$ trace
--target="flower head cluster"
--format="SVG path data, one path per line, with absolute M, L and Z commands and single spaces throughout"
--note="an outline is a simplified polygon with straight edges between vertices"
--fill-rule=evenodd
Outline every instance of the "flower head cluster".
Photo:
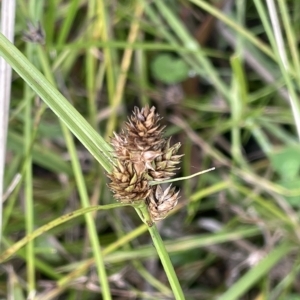
M 148 207 L 149 212 L 153 221 L 163 219 L 167 214 L 177 203 L 178 197 L 178 193 L 170 186 L 164 191 L 160 185 L 149 186 L 149 181 L 162 181 L 174 176 L 182 155 L 176 155 L 181 145 L 178 143 L 172 146 L 170 144 L 170 139 L 166 140 L 163 136 L 164 127 L 160 126 L 159 122 L 161 119 L 155 111 L 155 107 L 150 108 L 147 106 L 141 109 L 135 107 L 132 115 L 128 120 L 123 130 L 119 135 L 115 133 L 111 140 L 111 144 L 114 149 L 114 154 L 116 161 L 113 171 L 107 176 L 112 180 L 108 185 L 117 200 L 124 203 L 133 203 L 136 201 L 144 200 Z

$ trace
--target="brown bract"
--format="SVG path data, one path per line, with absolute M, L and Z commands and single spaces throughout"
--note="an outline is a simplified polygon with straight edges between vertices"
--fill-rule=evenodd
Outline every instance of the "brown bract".
M 150 186 L 148 181 L 160 181 L 165 180 L 175 175 L 175 171 L 179 169 L 177 166 L 180 162 L 182 155 L 176 155 L 181 144 L 170 145 L 170 137 L 167 141 L 163 136 L 164 127 L 160 126 L 159 122 L 161 119 L 155 111 L 155 107 L 150 108 L 147 106 L 141 109 L 135 107 L 132 115 L 128 120 L 123 131 L 118 134 L 114 133 L 114 135 L 111 139 L 111 144 L 114 149 L 114 153 L 116 164 L 112 173 L 107 176 L 112 180 L 108 185 L 114 194 L 114 196 L 118 201 L 128 203 L 144 200 L 147 205 L 152 219 L 156 221 L 164 218 L 168 212 L 176 205 L 178 197 L 178 192 L 175 192 L 175 188 L 167 188 L 164 192 L 160 186 Z

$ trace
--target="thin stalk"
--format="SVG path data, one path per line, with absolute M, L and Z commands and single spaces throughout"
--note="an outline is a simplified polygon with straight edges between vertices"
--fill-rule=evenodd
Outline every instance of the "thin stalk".
M 96 119 L 97 113 L 97 109 L 95 85 L 96 62 L 96 58 L 91 52 L 96 49 L 91 48 L 86 51 L 85 63 L 86 73 L 86 85 L 88 102 L 89 120 L 94 129 L 98 128 L 97 127 L 97 123 Z M 87 14 L 88 22 L 92 21 L 94 16 L 96 5 L 96 1 L 88 1 L 88 10 Z M 92 40 L 97 38 L 96 33 L 94 21 L 89 27 L 87 34 L 88 39 Z
M 243 118 L 243 114 L 245 110 L 247 103 L 247 98 L 248 92 L 247 85 L 247 81 L 245 77 L 242 58 L 243 50 L 243 37 L 239 34 L 237 34 L 237 41 L 235 49 L 235 54 L 231 56 L 230 61 L 232 68 L 232 95 L 230 103 L 231 107 L 231 117 L 233 124 L 231 132 L 232 143 L 231 150 L 234 161 L 236 164 L 246 166 L 242 151 L 241 125 Z M 243 26 L 245 15 L 245 2 L 237 2 L 237 21 L 240 26 Z
M 149 232 L 156 250 L 168 279 L 176 300 L 181 300 L 185 299 L 184 295 L 176 274 L 173 266 L 165 246 L 163 241 L 158 231 L 156 225 L 152 221 L 149 214 L 147 206 L 144 204 L 138 207 L 143 216 L 143 222 L 148 225 L 147 228 Z
M 165 296 L 169 296 L 168 297 L 172 296 L 172 292 L 170 288 L 166 286 L 162 283 L 156 278 L 152 275 L 151 275 L 147 269 L 147 267 L 144 267 L 142 263 L 139 259 L 134 259 L 131 263 L 136 270 L 141 276 L 144 280 L 146 284 L 145 288 L 143 289 L 148 290 L 150 286 L 154 287 L 156 289 Z M 127 235 L 127 231 L 126 233 L 122 222 L 120 214 L 119 215 L 115 214 L 118 212 L 114 211 L 113 210 L 114 226 L 118 239 L 120 239 Z M 122 250 L 126 251 L 134 251 L 133 247 L 128 243 L 124 245 L 123 244 Z
M 108 121 L 106 135 L 109 136 L 111 135 L 116 125 L 117 116 L 116 111 L 120 104 L 124 93 L 125 85 L 126 84 L 128 71 L 132 60 L 133 49 L 129 48 L 124 51 L 124 52 L 121 64 L 121 67 L 116 86 L 116 90 L 112 99 L 111 108 L 112 112 Z M 127 41 L 129 45 L 134 42 L 135 42 L 138 36 L 140 26 L 139 21 L 143 13 L 144 9 L 144 5 L 137 0 L 135 11 L 133 18 L 134 18 L 132 23 L 130 29 L 128 36 Z
M 280 14 L 281 15 L 287 39 L 288 44 L 288 48 L 290 49 L 292 64 L 294 66 L 298 87 L 300 83 L 300 59 L 298 51 L 297 39 L 296 34 L 292 25 L 292 21 L 290 16 L 289 15 L 288 11 L 287 2 L 282 0 L 279 0 L 278 2 Z
M 94 220 L 92 214 L 85 214 L 85 218 L 87 225 L 90 242 L 92 247 L 98 273 L 99 278 L 98 279 L 101 285 L 103 300 L 110 300 L 112 299 L 108 280 L 105 268 L 100 241 L 98 237 L 96 225 Z M 87 191 L 84 178 L 82 172 L 75 145 L 73 139 L 70 132 L 64 124 L 62 124 L 62 128 L 65 139 L 68 147 L 68 151 L 71 156 L 72 165 L 74 170 L 75 178 L 78 190 L 80 196 L 81 204 L 84 208 L 90 207 L 89 197 Z
M 33 198 L 32 165 L 32 157 L 29 152 L 31 148 L 32 132 L 31 110 L 32 100 L 32 94 L 30 89 L 28 85 L 25 85 L 25 97 L 26 101 L 25 114 L 25 128 L 24 137 L 25 151 L 24 155 L 28 155 L 26 160 L 25 173 L 25 215 L 26 231 L 26 235 L 31 234 L 34 228 L 34 217 Z M 27 272 L 28 292 L 29 294 L 34 292 L 35 288 L 35 283 L 34 248 L 34 242 L 29 242 L 26 247 L 26 258 L 27 266 L 26 270 Z M 30 54 L 31 50 L 31 45 L 28 45 L 28 49 L 27 53 Z
M 150 103 L 149 97 L 145 92 L 149 86 L 148 76 L 147 57 L 146 53 L 147 52 L 142 49 L 137 49 L 135 52 L 135 72 L 137 77 L 139 92 L 139 98 L 143 106 L 144 106 Z M 144 37 L 144 35 L 141 31 L 138 37 L 138 40 L 142 40 Z
M 293 113 L 294 120 L 298 135 L 299 140 L 300 138 L 300 106 L 298 102 L 298 99 L 291 74 L 292 67 L 288 62 L 283 39 L 279 20 L 275 5 L 273 1 L 269 0 L 265 1 L 267 2 L 269 15 L 272 23 L 272 27 L 270 26 L 268 17 L 265 8 L 260 1 L 254 0 L 257 10 L 261 19 L 265 30 L 268 36 L 269 40 L 274 52 L 277 59 L 277 62 L 287 87 L 289 100 L 290 100 L 291 109 Z
M 164 183 L 168 183 L 178 181 L 186 180 L 200 175 L 211 171 L 215 170 L 215 167 L 202 171 L 196 173 L 191 175 L 178 178 L 171 179 L 162 181 L 150 181 L 149 184 L 152 185 L 159 185 Z
M 4 168 L 5 164 L 6 142 L 7 135 L 8 121 L 11 86 L 12 69 L 10 65 L 0 56 L 0 244 L 1 246 L 2 234 L 2 222 L 3 206 L 2 197 L 4 190 Z M 16 5 L 15 0 L 3 0 L 1 6 L 1 32 L 9 39 L 7 40 L 13 41 L 14 34 L 15 12 L 15 7 Z
M 10 199 L 7 204 L 5 210 L 5 214 L 3 220 L 3 227 L 4 231 L 5 229 L 8 224 L 18 196 L 25 176 L 26 170 L 26 168 L 28 164 L 28 160 L 31 160 L 35 153 L 34 148 L 34 144 L 36 137 L 41 116 L 42 116 L 45 110 L 45 104 L 43 104 L 39 109 L 36 114 L 34 120 L 34 126 L 32 131 L 31 134 L 30 146 L 28 146 L 27 150 L 23 158 L 23 161 L 20 168 L 19 169 L 18 175 L 20 176 L 20 180 L 19 181 L 14 188 L 10 196 Z M 24 140 L 26 141 L 22 143 L 22 146 L 26 144 L 29 140 Z M 13 134 L 9 133 L 9 138 L 11 138 Z
M 70 4 L 69 5 L 68 13 L 64 19 L 61 21 L 63 22 L 59 34 L 57 41 L 58 46 L 59 45 L 63 45 L 65 42 L 71 30 L 71 27 L 74 20 L 77 12 L 79 8 L 78 6 L 80 2 L 80 0 L 72 0 Z
M 25 222 L 26 234 L 28 235 L 32 233 L 34 229 L 34 216 L 33 193 L 32 156 L 31 149 L 31 144 L 33 131 L 32 124 L 32 106 L 33 94 L 29 86 L 25 84 L 24 91 L 24 96 L 26 104 L 24 114 L 25 123 L 24 126 L 24 156 L 28 155 L 26 158 L 25 171 L 24 184 L 25 206 Z M 27 282 L 28 298 L 35 294 L 35 253 L 33 240 L 26 245 L 26 261 L 27 265 L 26 269 L 27 275 Z M 31 44 L 26 44 L 26 55 L 31 62 L 34 54 L 34 46 Z
M 104 48 L 103 51 L 105 60 L 106 72 L 107 84 L 107 88 L 109 101 L 111 104 L 113 97 L 113 96 L 115 89 L 115 70 L 113 62 L 113 53 L 112 49 L 108 48 Z M 102 0 L 97 1 L 97 9 L 96 14 L 99 20 L 101 20 L 101 28 L 99 25 L 99 30 L 101 33 L 101 40 L 105 42 L 109 41 L 110 39 L 109 28 L 109 19 L 107 13 L 106 1 Z
M 155 224 L 152 226 L 147 228 L 150 234 L 155 247 L 159 256 L 165 272 L 168 278 L 171 287 L 175 297 L 175 299 L 180 300 L 181 300 L 185 299 L 184 295 L 176 274 L 169 256 L 167 251 Z
M 266 0 L 267 3 L 272 24 L 275 38 L 276 42 L 276 46 L 274 48 L 278 57 L 279 64 L 288 88 L 291 107 L 299 139 L 300 141 L 300 107 L 297 94 L 294 87 L 291 76 L 289 75 L 289 71 L 291 68 L 287 58 L 286 48 L 284 42 L 282 34 L 280 20 L 279 22 L 276 6 L 273 0 Z

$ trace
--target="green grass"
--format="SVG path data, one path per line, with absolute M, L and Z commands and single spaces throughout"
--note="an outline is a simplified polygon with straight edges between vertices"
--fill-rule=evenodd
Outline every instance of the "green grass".
M 2 223 L 2 239 L 0 257 L 0 298 L 29 299 L 141 299 L 299 299 L 298 288 L 300 225 L 299 217 L 300 199 L 300 108 L 299 104 L 300 76 L 299 44 L 300 20 L 300 4 L 296 1 L 242 1 L 224 10 L 212 5 L 213 1 L 192 0 L 186 1 L 77 1 L 27 1 L 19 0 L 15 23 L 15 47 L 0 34 L 0 54 L 14 69 L 12 84 L 7 140 Z M 172 183 L 182 190 L 178 206 L 165 219 L 149 229 L 132 207 L 116 203 L 107 187 L 106 173 L 112 170 L 113 158 L 109 138 L 113 131 L 119 131 L 135 106 L 141 107 L 146 104 L 155 105 L 163 119 L 167 135 L 173 135 L 172 142 L 181 142 L 184 155 L 180 171 L 176 179 L 213 167 L 214 171 Z M 39 20 L 45 33 L 45 44 L 24 42 L 22 37 L 28 19 L 36 26 Z M 23 177 L 10 189 L 18 173 Z M 214 26 L 209 25 L 209 17 L 214 18 Z

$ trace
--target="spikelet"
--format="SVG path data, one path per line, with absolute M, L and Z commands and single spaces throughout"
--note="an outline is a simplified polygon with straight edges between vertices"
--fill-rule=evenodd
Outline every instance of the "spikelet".
M 162 136 L 164 128 L 159 125 L 159 122 L 161 119 L 157 113 L 155 113 L 155 108 L 154 106 L 150 109 L 148 105 L 140 110 L 139 108 L 135 107 L 132 116 L 128 120 L 126 124 L 127 137 L 128 149 L 135 151 L 136 150 L 144 151 L 151 150 L 153 151 L 160 150 L 165 142 L 165 140 Z
M 111 140 L 111 144 L 114 149 L 114 155 L 117 160 L 122 161 L 128 161 L 132 163 L 138 175 L 144 174 L 143 173 L 148 170 L 154 170 L 151 164 L 153 160 L 164 153 L 160 150 L 153 151 L 151 150 L 142 151 L 138 149 L 134 149 L 131 147 L 129 147 L 128 141 L 128 137 L 124 133 L 118 134 L 114 133 L 114 137 Z
M 148 210 L 150 214 L 152 221 L 157 221 L 165 218 L 169 211 L 173 209 L 176 205 L 178 201 L 179 196 L 178 198 L 179 191 L 175 193 L 175 188 L 171 188 L 171 184 L 164 192 L 160 185 L 158 185 L 153 187 L 151 192 L 148 198 L 147 197 Z
M 181 158 L 183 155 L 176 155 L 181 145 L 180 143 L 177 143 L 171 147 L 170 148 L 170 144 L 171 138 L 169 138 L 167 142 L 165 144 L 162 150 L 162 154 L 156 157 L 153 162 L 153 169 L 149 170 L 149 174 L 152 179 L 152 180 L 159 181 L 165 180 L 170 178 L 176 174 L 177 173 L 173 172 L 179 169 L 177 166 L 180 162 Z
M 115 199 L 123 203 L 132 203 L 135 201 L 143 200 L 147 198 L 151 191 L 148 184 L 148 180 L 145 179 L 144 176 L 138 176 L 134 168 L 132 163 L 126 162 L 118 161 L 112 173 L 107 175 L 111 180 L 111 181 L 108 185 L 114 194 Z

